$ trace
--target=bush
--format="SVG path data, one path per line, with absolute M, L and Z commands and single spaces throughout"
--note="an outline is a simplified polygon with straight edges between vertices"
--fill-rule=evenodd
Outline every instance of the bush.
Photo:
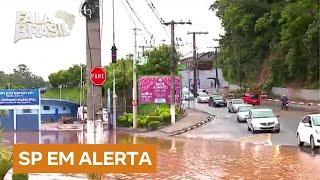
M 127 113 L 123 115 L 126 116 L 128 121 L 132 121 L 133 117 L 133 114 L 131 113 Z
M 150 130 L 155 130 L 159 128 L 161 124 L 160 121 L 152 121 L 154 122 L 150 122 L 148 125 L 148 128 L 152 129 Z
M 13 174 L 12 176 L 12 180 L 28 180 L 29 178 L 28 174 Z
M 170 123 L 171 121 L 171 114 L 168 112 L 164 112 L 160 115 L 163 117 L 163 121 L 167 123 Z
M 1 146 L 3 145 L 0 145 L 0 179 L 3 179 L 6 174 L 10 169 L 12 166 L 12 154 L 10 150 L 6 148 L 2 147 Z M 1 140 L 0 142 L 1 143 Z
M 120 116 L 118 119 L 118 126 L 123 127 L 130 127 L 129 120 L 128 122 L 127 116 Z
M 170 115 L 170 108 L 168 107 L 160 107 L 155 110 L 155 115 L 158 116 L 159 116 L 164 113 L 169 113 Z
M 148 123 L 156 121 L 163 122 L 163 117 L 161 116 L 147 116 L 146 118 Z
M 145 117 L 143 117 L 139 119 L 138 122 L 138 127 L 145 128 L 143 127 L 147 127 L 148 123 L 147 118 Z

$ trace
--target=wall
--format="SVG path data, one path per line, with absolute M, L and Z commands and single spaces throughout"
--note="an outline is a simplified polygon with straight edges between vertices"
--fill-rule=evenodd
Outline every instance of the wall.
M 16 124 L 17 130 L 24 131 L 39 130 L 38 125 L 38 118 L 37 114 L 17 114 L 16 119 Z M 8 112 L 7 116 L 3 117 L 0 118 L 1 129 L 6 130 L 13 130 L 14 128 L 13 118 L 14 119 L 12 110 L 8 111 Z
M 282 88 L 277 87 L 273 87 L 272 89 L 272 93 L 276 95 L 282 96 L 282 95 L 286 94 L 289 98 L 294 99 L 302 99 L 307 100 L 320 101 L 320 89 L 316 90 L 302 89 Z
M 44 114 L 55 114 L 55 109 L 58 109 L 58 114 L 71 114 L 71 108 L 66 106 L 64 107 L 67 109 L 63 110 L 63 106 L 55 105 L 42 105 L 41 108 L 41 113 Z M 18 111 L 17 109 L 17 114 L 38 114 L 38 110 L 34 109 L 31 110 L 31 113 L 23 113 L 23 111 L 24 110 L 20 109 Z M 50 110 L 44 110 L 44 106 L 50 106 Z
M 66 115 L 70 115 L 74 117 L 76 117 L 77 109 L 77 105 L 68 102 L 52 100 L 44 100 L 46 101 L 42 101 L 41 112 L 41 120 L 44 122 L 57 122 L 60 118 L 62 116 Z M 17 130 L 24 131 L 38 130 L 38 110 L 32 108 L 30 113 L 23 113 L 23 109 L 18 109 L 20 110 L 16 110 L 17 114 Z M 0 117 L 0 129 L 7 130 L 13 130 L 13 118 L 14 120 L 13 114 L 13 110 L 8 110 L 8 114 L 4 117 Z M 46 105 L 50 106 L 50 110 L 43 110 L 43 106 L 47 106 Z M 56 114 L 56 109 L 58 109 L 58 114 Z M 62 109 L 65 107 L 65 110 Z

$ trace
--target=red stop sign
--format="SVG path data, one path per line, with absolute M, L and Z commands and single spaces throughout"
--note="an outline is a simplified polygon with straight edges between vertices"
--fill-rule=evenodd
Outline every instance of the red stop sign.
M 92 83 L 93 84 L 97 86 L 102 86 L 106 80 L 107 79 L 107 75 L 105 69 L 102 67 L 95 67 L 91 69 L 90 75 L 90 79 Z

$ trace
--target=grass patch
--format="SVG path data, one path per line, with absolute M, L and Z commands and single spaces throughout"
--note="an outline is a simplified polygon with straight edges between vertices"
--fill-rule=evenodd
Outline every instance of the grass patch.
M 80 89 L 81 88 L 75 87 L 73 88 L 62 88 L 61 91 L 61 95 L 62 99 L 67 100 L 68 100 L 79 103 Z M 48 89 L 46 93 L 42 94 L 42 98 L 56 99 L 60 99 L 60 89 L 58 88 L 54 89 L 50 89 L 49 91 Z M 85 98 L 86 94 L 84 91 L 84 94 L 82 103 Z
M 138 105 L 138 114 L 141 115 L 152 115 L 158 107 L 159 108 L 169 108 L 170 106 L 166 104 L 142 104 Z

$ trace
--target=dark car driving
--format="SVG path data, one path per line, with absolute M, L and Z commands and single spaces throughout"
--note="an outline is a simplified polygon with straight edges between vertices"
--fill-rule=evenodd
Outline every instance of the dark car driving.
M 208 104 L 210 105 L 208 106 L 219 107 L 225 107 L 227 106 L 227 102 L 226 101 L 222 96 L 218 95 L 214 95 L 210 96 Z

